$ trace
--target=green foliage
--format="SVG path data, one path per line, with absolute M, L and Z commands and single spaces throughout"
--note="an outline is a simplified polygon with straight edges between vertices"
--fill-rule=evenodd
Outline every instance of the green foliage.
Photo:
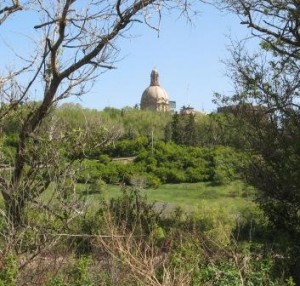
M 73 222 L 72 226 L 73 230 L 76 234 L 75 236 L 70 236 L 67 240 L 68 248 L 75 253 L 76 259 L 87 256 L 92 255 L 93 251 L 93 245 L 92 240 L 94 236 L 102 232 L 105 227 L 105 213 L 107 209 L 106 202 L 102 201 L 98 198 L 100 206 L 101 207 L 97 206 L 96 211 L 92 211 L 86 212 L 84 216 L 79 217 Z M 86 261 L 85 258 L 83 262 L 88 262 L 92 259 Z
M 192 229 L 203 234 L 213 240 L 225 246 L 229 244 L 230 242 L 232 230 L 234 229 L 235 223 L 235 218 L 231 214 L 227 212 L 225 208 L 221 208 L 220 206 L 212 207 L 208 207 L 205 202 L 200 202 L 198 207 L 196 211 L 192 212 L 188 217 L 188 223 Z
M 156 229 L 160 214 L 156 211 L 154 203 L 148 203 L 144 196 L 142 196 L 139 190 L 135 188 L 123 188 L 121 197 L 116 198 L 112 198 L 109 203 L 109 210 L 113 217 L 114 222 L 117 226 L 121 227 L 125 227 L 127 230 L 132 231 L 141 235 L 143 234 L 150 235 L 153 231 L 153 229 Z
M 89 268 L 91 263 L 91 258 L 89 257 L 83 256 L 78 259 L 78 260 L 71 271 L 70 270 L 71 281 L 68 286 L 93 286 L 94 284 L 92 281 L 91 276 L 91 272 Z
M 124 157 L 135 156 L 144 151 L 149 144 L 147 137 L 141 136 L 143 137 L 138 137 L 131 139 L 125 139 L 117 141 L 114 145 L 110 145 L 103 151 L 106 153 L 110 156 L 113 157 Z
M 299 141 L 300 137 L 299 86 L 299 38 L 294 36 L 298 28 L 293 25 L 288 29 L 283 37 L 279 32 L 291 23 L 297 23 L 299 18 L 296 6 L 292 5 L 292 9 L 287 1 L 283 2 L 278 5 L 278 1 L 254 1 L 255 5 L 246 6 L 239 5 L 239 1 L 228 1 L 231 11 L 235 11 L 242 18 L 244 23 L 252 23 L 248 26 L 259 41 L 259 47 L 263 52 L 247 52 L 247 41 L 232 47 L 232 59 L 227 65 L 233 84 L 237 87 L 236 92 L 226 103 L 236 107 L 241 103 L 246 104 L 251 107 L 236 116 L 240 122 L 239 129 L 241 137 L 247 138 L 248 145 L 239 147 L 243 150 L 251 150 L 251 157 L 250 164 L 243 171 L 243 177 L 258 190 L 256 198 L 262 209 L 278 232 L 285 233 L 287 239 L 283 245 L 290 245 L 292 252 L 289 257 L 299 257 L 299 249 L 297 241 L 300 233 L 300 150 Z M 300 275 L 294 275 L 297 284 L 300 284 Z M 290 41 L 291 37 L 295 41 Z
M 140 173 L 136 173 L 131 175 L 129 182 L 130 185 L 140 189 L 145 188 L 151 188 L 155 189 L 159 187 L 161 184 L 161 182 L 159 178 L 150 174 L 145 173 L 139 174 Z
M 13 163 L 16 152 L 15 146 L 16 145 L 12 146 L 11 142 L 8 142 L 8 136 L 2 136 L 5 138 L 1 138 L 0 145 L 0 160 L 1 164 L 5 164 L 10 166 Z M 14 137 L 15 137 L 15 135 L 11 135 Z
M 161 142 L 156 144 L 154 150 L 145 151 L 137 156 L 135 163 L 140 169 L 153 174 L 159 178 L 164 183 L 175 183 L 190 182 L 209 181 L 213 179 L 214 173 L 214 161 L 213 152 L 209 149 L 192 147 L 180 146 L 173 143 L 163 143 Z
M 196 124 L 196 118 L 194 114 L 187 115 L 179 114 L 177 112 L 172 116 L 172 121 L 165 129 L 166 138 L 170 137 L 171 140 L 177 144 L 181 144 L 189 146 L 194 146 L 198 145 L 198 134 Z
M 49 285 L 98 285 L 90 270 L 97 255 L 88 258 L 84 255 L 93 255 L 95 250 L 107 254 L 104 249 L 95 244 L 97 234 L 108 231 L 112 227 L 116 230 L 135 235 L 143 240 L 130 246 L 131 256 L 143 252 L 137 247 L 151 245 L 155 254 L 169 258 L 155 268 L 155 276 L 162 282 L 167 268 L 178 281 L 183 272 L 190 282 L 183 285 L 240 285 L 242 278 L 245 285 L 294 285 L 291 279 L 283 283 L 278 276 L 285 270 L 288 278 L 291 273 L 290 267 L 298 262 L 287 259 L 294 249 L 283 233 L 280 237 L 261 212 L 257 211 L 249 200 L 256 194 L 253 190 L 237 182 L 242 170 L 251 168 L 251 164 L 267 166 L 260 174 L 276 174 L 275 166 L 266 165 L 266 158 L 259 155 L 250 157 L 247 152 L 237 151 L 235 147 L 249 148 L 240 132 L 246 126 L 231 132 L 228 126 L 236 126 L 237 120 L 232 115 L 217 114 L 180 117 L 165 115 L 129 109 L 107 109 L 102 112 L 84 109 L 79 106 L 70 105 L 58 108 L 51 120 L 55 127 L 49 137 L 49 126 L 42 125 L 37 137 L 29 139 L 28 152 L 38 162 L 46 162 L 54 149 L 60 161 L 49 173 L 37 172 L 35 178 L 42 180 L 50 176 L 54 180 L 51 184 L 52 200 L 48 206 L 57 213 L 57 218 L 49 212 L 42 213 L 34 209 L 28 209 L 26 220 L 40 224 L 54 232 L 66 227 L 71 236 L 61 242 L 60 248 L 77 254 L 67 272 L 64 268 Z M 289 133 L 279 141 L 269 143 L 276 148 L 276 152 L 270 152 L 274 158 L 281 159 L 288 154 L 288 165 L 280 165 L 282 173 L 278 178 L 286 176 L 290 181 L 290 191 L 297 182 L 298 159 L 296 142 L 287 150 L 283 149 L 283 138 L 287 139 L 288 135 L 297 133 L 291 121 L 287 122 Z M 19 252 L 34 252 L 44 242 L 37 228 L 33 227 L 25 230 L 17 237 L 22 243 L 15 244 Z M 10 122 L 2 141 L 1 162 L 11 162 L 19 139 L 15 130 L 17 124 Z M 14 285 L 17 273 L 16 258 L 6 261 L 0 275 L 2 285 Z M 73 209 L 61 208 L 61 202 L 72 205 L 82 202 L 86 194 L 93 205 L 87 212 L 74 215 Z M 108 184 L 132 185 L 134 189 L 124 188 L 121 196 L 112 198 L 107 204 L 102 199 L 109 192 Z M 111 146 L 103 141 L 113 126 L 118 126 L 119 134 Z M 103 269 L 98 274 L 109 284 L 114 285 L 113 274 Z M 264 247 L 268 250 L 268 242 L 274 247 L 274 255 L 281 255 L 285 258 L 280 263 L 272 256 L 263 251 Z M 126 164 L 113 160 L 123 156 L 135 156 L 134 160 Z M 64 170 L 74 160 L 74 169 L 62 176 Z M 134 271 L 122 265 L 115 264 L 119 271 Z M 163 183 L 186 183 L 178 190 L 179 186 L 161 185 Z M 158 197 L 159 203 L 149 203 L 145 197 L 146 192 L 153 201 Z M 188 206 L 188 213 L 182 209 L 174 210 L 175 205 Z M 77 188 L 76 182 L 87 184 L 82 191 Z M 279 206 L 281 211 L 273 215 L 279 218 L 286 209 Z M 34 187 L 31 192 L 37 192 L 40 188 Z M 207 182 L 199 184 L 187 184 L 195 182 Z M 59 139 L 65 143 L 59 146 Z M 285 253 L 284 246 L 290 250 Z M 169 142 L 168 138 L 178 143 Z M 132 280 L 132 285 L 139 283 Z M 295 172 L 290 176 L 292 168 Z M 280 274 L 276 277 L 275 270 Z
M 15 286 L 16 284 L 17 277 L 18 271 L 18 266 L 16 258 L 16 256 L 11 253 L 7 253 L 4 257 L 1 258 L 1 264 L 2 264 L 0 268 L 0 286 Z
M 279 235 L 275 233 L 268 220 L 261 210 L 257 207 L 255 208 L 251 206 L 245 206 L 240 209 L 237 219 L 236 223 L 236 227 L 234 231 L 233 230 L 233 235 L 241 241 L 247 241 L 250 239 L 255 238 L 255 240 L 261 242 L 274 241 L 279 239 Z
M 133 183 L 138 176 L 144 180 L 144 187 L 157 187 L 162 183 L 204 182 L 209 181 L 220 184 L 235 180 L 239 177 L 239 171 L 247 162 L 247 158 L 243 153 L 239 152 L 232 148 L 228 147 L 203 148 L 197 147 L 180 146 L 172 143 L 157 142 L 153 148 L 147 149 L 143 147 L 143 151 L 138 154 L 133 162 L 125 164 L 115 161 L 111 161 L 107 155 L 101 155 L 99 160 L 92 160 L 86 159 L 81 162 L 82 170 L 78 182 L 85 183 L 83 182 L 92 183 L 100 178 L 105 182 L 110 184 L 114 183 L 124 182 L 129 185 Z
M 46 285 L 47 286 L 68 286 L 66 282 L 65 284 L 63 277 L 55 277 L 49 281 Z
M 268 41 L 266 41 L 264 40 L 260 42 L 260 45 L 261 49 L 268 51 L 271 51 L 272 50 L 272 46 L 270 42 Z
M 247 145 L 247 139 L 241 135 L 243 134 L 237 129 L 242 127 L 241 126 L 238 119 L 231 113 L 220 112 L 208 114 L 197 113 L 193 115 L 183 115 L 176 113 L 173 115 L 172 120 L 165 128 L 165 137 L 166 141 L 172 141 L 179 145 L 196 146 L 202 147 L 223 146 L 239 147 Z
M 160 140 L 164 139 L 164 129 L 165 127 L 171 119 L 171 114 L 162 112 L 155 112 L 147 110 L 141 110 L 130 108 L 124 108 L 121 110 L 122 120 L 124 125 L 125 131 L 125 136 L 128 138 L 133 138 L 142 136 L 143 137 L 147 137 L 150 139 L 153 133 L 154 140 Z
M 215 166 L 214 171 L 214 175 L 213 182 L 222 184 L 240 179 L 241 174 L 241 170 L 245 168 L 249 163 L 249 156 L 247 156 L 246 152 L 240 152 L 239 150 L 227 147 L 219 147 L 214 150 L 214 164 Z
M 249 286 L 256 285 L 268 285 L 272 286 L 289 285 L 284 283 L 281 279 L 277 279 L 272 275 L 272 271 L 274 264 L 274 262 L 271 257 L 263 258 L 264 259 L 245 256 L 239 258 L 243 261 L 249 260 L 246 265 L 242 266 L 236 265 L 237 261 L 232 258 L 228 257 L 228 261 L 223 258 L 208 264 L 199 271 L 200 277 L 200 281 L 203 283 L 209 283 L 215 285 L 221 285 L 225 286 L 230 285 L 236 285 L 234 286 L 245 285 Z
M 135 268 L 127 264 L 133 259 L 139 263 L 140 267 L 147 267 L 149 261 L 153 261 L 154 275 L 161 283 L 169 272 L 175 285 L 184 280 L 184 285 L 240 285 L 242 279 L 245 285 L 293 285 L 291 280 L 285 284 L 285 279 L 282 275 L 286 260 L 280 264 L 273 256 L 281 254 L 274 251 L 270 252 L 262 246 L 258 236 L 258 232 L 254 230 L 263 219 L 262 213 L 249 208 L 239 213 L 231 213 L 228 209 L 209 203 L 208 196 L 212 194 L 212 189 L 201 189 L 199 185 L 192 184 L 199 196 L 207 191 L 206 200 L 199 204 L 196 211 L 191 212 L 191 208 L 186 212 L 182 209 L 177 209 L 163 214 L 155 203 L 149 203 L 148 199 L 143 195 L 146 191 L 129 188 L 124 188 L 121 196 L 110 200 L 108 204 L 103 201 L 99 201 L 98 207 L 81 216 L 77 217 L 68 225 L 71 236 L 60 242 L 61 246 L 65 245 L 66 255 L 76 253 L 75 257 L 66 256 L 65 264 L 46 285 L 70 286 L 85 285 L 130 285 L 138 285 L 135 274 Z M 98 234 L 110 234 L 109 229 L 113 229 L 113 234 L 107 241 L 106 247 L 122 242 L 121 257 L 115 248 L 107 250 L 99 244 Z M 235 230 L 239 227 L 243 227 L 245 236 L 237 236 Z M 225 196 L 221 199 L 222 205 L 227 206 L 227 201 Z M 119 238 L 117 234 L 128 235 L 125 239 Z M 188 196 L 191 190 L 186 188 L 184 196 Z M 226 196 L 230 191 L 218 190 Z M 251 241 L 247 240 L 247 234 L 252 233 Z M 147 285 L 146 280 L 139 280 L 142 285 Z M 163 262 L 159 262 L 161 257 L 166 258 Z M 177 198 L 177 191 L 172 195 Z M 221 195 L 215 192 L 214 197 Z M 54 270 L 48 269 L 52 275 Z M 109 269 L 112 262 L 114 267 Z M 237 215 L 239 220 L 236 226 Z M 76 238 L 71 235 L 76 233 Z M 64 256 L 64 251 L 59 253 Z M 239 239 L 233 239 L 233 235 Z
M 218 264 L 214 263 L 208 264 L 205 268 L 200 270 L 200 281 L 206 283 L 211 283 L 216 285 L 225 286 L 230 285 L 237 286 L 241 285 L 241 283 L 238 270 L 232 262 L 230 262 L 220 261 Z
M 28 252 L 36 250 L 38 247 L 38 243 L 40 242 L 40 238 L 39 238 L 37 229 L 33 228 L 27 228 L 20 234 L 19 239 L 20 239 L 19 242 L 18 248 L 19 246 L 19 251 L 24 252 L 28 251 Z
M 82 256 L 77 259 L 73 259 L 72 264 L 67 272 L 68 273 L 61 273 L 55 277 L 54 277 L 45 285 L 50 286 L 92 286 L 96 285 L 93 281 L 93 277 L 94 273 L 92 273 L 90 268 L 92 263 L 92 261 L 91 257 L 86 256 Z
M 96 179 L 96 181 L 90 184 L 89 185 L 87 191 L 88 194 L 92 194 L 96 193 L 100 194 L 104 193 L 107 189 L 106 183 L 101 179 L 99 178 L 100 179 Z
M 161 184 L 161 180 L 157 177 L 153 175 L 149 174 L 148 174 L 146 178 L 146 186 L 153 189 L 157 189 Z
M 99 177 L 100 178 L 101 178 L 99 174 L 100 170 L 101 170 L 101 166 L 105 166 L 106 165 L 101 165 L 98 161 L 85 159 L 80 164 L 80 166 L 82 169 L 79 176 L 77 180 L 80 183 L 95 183 Z
M 107 107 L 101 113 L 101 117 L 109 121 L 111 120 L 122 124 L 124 129 L 124 134 L 123 139 L 133 139 L 137 137 L 144 137 L 151 138 L 151 133 L 156 140 L 160 140 L 164 139 L 164 129 L 165 127 L 171 119 L 171 115 L 169 113 L 155 112 L 150 111 L 146 110 L 140 110 L 133 108 L 126 107 L 121 110 Z

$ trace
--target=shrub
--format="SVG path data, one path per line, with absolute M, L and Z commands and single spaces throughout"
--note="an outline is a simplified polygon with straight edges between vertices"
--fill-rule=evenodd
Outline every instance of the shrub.
M 2 259 L 1 264 L 2 262 L 2 266 L 0 269 L 0 286 L 15 286 L 16 284 L 17 277 L 18 271 L 18 267 L 16 258 L 13 254 L 9 253 L 7 253 Z
M 107 190 L 107 186 L 105 182 L 100 178 L 97 179 L 88 186 L 87 193 L 92 194 L 96 193 L 101 194 Z
M 147 177 L 147 187 L 155 189 L 159 187 L 161 184 L 161 180 L 157 177 L 153 175 L 148 174 Z
M 125 227 L 127 230 L 137 232 L 140 234 L 145 234 L 149 235 L 152 231 L 153 227 L 157 225 L 157 223 L 160 219 L 160 215 L 156 209 L 154 203 L 148 203 L 145 197 L 141 195 L 140 191 L 136 188 L 123 188 L 121 196 L 117 198 L 112 198 L 109 203 L 109 210 L 113 217 L 113 219 L 116 225 L 119 226 Z
M 81 171 L 77 180 L 80 183 L 94 183 L 100 176 L 99 172 L 99 168 L 102 166 L 95 160 L 84 159 L 81 163 Z
M 70 286 L 91 286 L 96 285 L 92 282 L 91 273 L 89 270 L 89 267 L 91 263 L 91 258 L 86 256 L 81 256 L 77 261 L 77 262 L 71 270 L 69 274 L 71 279 Z
M 187 168 L 186 173 L 186 179 L 187 181 L 192 183 L 197 182 L 209 181 L 210 177 L 210 174 L 206 171 L 208 171 L 206 168 L 201 166 L 202 167 L 197 167 L 195 168 L 191 167 Z
M 145 137 L 141 136 L 133 139 L 125 139 L 117 141 L 114 145 L 111 145 L 106 148 L 105 152 L 109 155 L 113 157 L 124 157 L 135 156 L 144 150 L 148 144 L 148 139 Z
M 147 183 L 146 181 L 146 177 L 144 175 L 138 174 L 133 174 L 130 178 L 130 185 L 136 188 L 141 189 L 146 187 Z
M 217 147 L 214 151 L 214 174 L 213 179 L 214 183 L 221 184 L 228 183 L 235 180 L 240 179 L 240 171 L 247 163 L 248 158 L 246 153 L 243 153 L 233 148 L 229 147 Z

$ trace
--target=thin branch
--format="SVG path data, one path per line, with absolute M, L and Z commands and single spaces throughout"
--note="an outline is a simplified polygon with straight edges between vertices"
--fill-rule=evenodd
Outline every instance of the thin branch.
M 9 16 L 17 11 L 21 10 L 23 9 L 19 3 L 19 0 L 12 1 L 13 3 L 13 5 L 4 7 L 3 9 L 0 9 L 0 15 L 2 15 L 2 17 L 0 19 L 0 24 L 1 26 L 4 22 Z

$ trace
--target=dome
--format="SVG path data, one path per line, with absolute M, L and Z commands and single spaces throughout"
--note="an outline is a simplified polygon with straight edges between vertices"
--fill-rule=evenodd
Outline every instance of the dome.
M 145 109 L 158 111 L 162 111 L 164 112 L 169 110 L 169 98 L 167 92 L 161 86 L 160 88 L 159 79 L 159 75 L 157 70 L 153 70 L 151 73 L 151 79 L 150 86 L 143 92 L 141 100 L 141 109 Z

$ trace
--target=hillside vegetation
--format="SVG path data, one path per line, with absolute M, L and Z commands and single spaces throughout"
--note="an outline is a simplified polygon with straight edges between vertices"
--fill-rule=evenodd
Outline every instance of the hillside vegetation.
M 35 163 L 39 171 L 34 180 L 49 177 L 44 172 L 50 153 L 56 154 L 59 163 L 45 192 L 37 196 L 24 210 L 24 227 L 21 232 L 8 234 L 5 217 L 1 217 L 1 224 L 3 252 L 0 280 L 3 285 L 12 285 L 24 283 L 35 283 L 39 285 L 257 285 L 294 285 L 287 249 L 281 247 L 289 245 L 284 233 L 277 231 L 255 204 L 256 190 L 243 182 L 242 170 L 248 166 L 252 158 L 247 150 L 245 141 L 238 132 L 230 129 L 238 123 L 233 114 L 197 114 L 190 116 L 158 113 L 128 108 L 121 109 L 107 108 L 102 111 L 86 109 L 78 105 L 66 104 L 55 109 L 36 137 L 32 138 L 31 152 L 38 155 Z M 21 106 L 12 116 L 7 117 L 3 125 L 2 152 L 2 173 L 9 172 L 14 163 L 14 157 L 18 140 L 19 123 L 30 110 L 34 103 Z M 29 179 L 27 188 L 33 188 L 34 184 Z M 126 156 L 130 161 L 115 160 Z M 61 145 L 56 142 L 57 138 L 65 142 Z

